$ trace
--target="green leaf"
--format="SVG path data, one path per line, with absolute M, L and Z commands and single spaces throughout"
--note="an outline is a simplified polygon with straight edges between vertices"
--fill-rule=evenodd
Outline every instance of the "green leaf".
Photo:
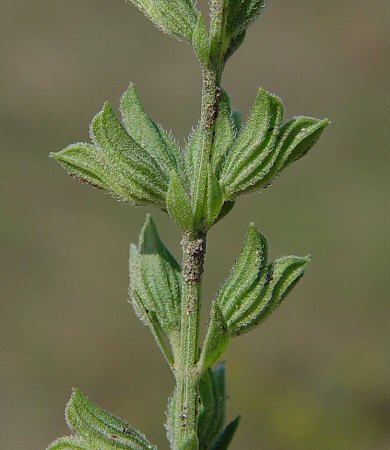
M 241 130 L 242 126 L 242 118 L 241 114 L 239 110 L 236 109 L 232 111 L 232 119 L 234 126 L 236 136 L 237 135 L 238 135 Z
M 326 119 L 322 120 L 308 117 L 299 117 L 293 119 L 282 127 L 278 136 L 276 144 L 266 159 L 264 164 L 256 170 L 257 174 L 256 176 L 251 175 L 247 177 L 245 185 L 240 185 L 241 193 L 243 193 L 266 186 L 284 169 L 290 164 L 304 156 L 314 145 L 317 142 L 323 131 L 330 122 Z
M 274 263 L 267 265 L 267 244 L 265 239 L 258 231 L 252 223 L 243 244 L 240 255 L 229 276 L 220 289 L 215 301 L 221 309 L 229 331 L 230 335 L 238 335 L 248 331 L 267 318 L 274 309 L 279 306 L 289 292 L 303 275 L 310 261 L 310 257 L 301 257 L 291 256 L 278 258 Z
M 328 119 L 318 119 L 304 116 L 300 116 L 293 119 L 283 126 L 278 137 L 277 157 L 277 161 L 273 170 L 279 172 L 288 165 L 304 156 L 313 147 L 320 137 L 325 128 L 329 125 Z
M 150 153 L 141 148 L 127 133 L 117 119 L 110 105 L 106 103 L 100 113 L 96 115 L 91 124 L 91 135 L 94 145 L 79 143 L 69 146 L 62 151 L 50 155 L 55 159 L 74 177 L 82 182 L 105 190 L 117 198 L 124 201 L 139 205 L 152 204 L 165 208 L 165 198 L 168 187 L 169 176 L 162 170 L 159 161 Z
M 209 63 L 209 39 L 205 23 L 202 15 L 199 13 L 197 22 L 192 38 L 192 44 L 196 55 L 203 67 L 207 67 Z
M 137 292 L 133 291 L 131 294 L 131 303 L 137 316 L 141 321 L 143 323 L 149 327 L 154 338 L 158 346 L 169 365 L 173 370 L 174 364 L 174 357 L 172 349 L 175 348 L 175 355 L 179 344 L 178 340 L 179 336 L 178 332 L 176 337 L 175 333 L 171 333 L 171 341 L 169 344 L 167 341 L 157 317 L 155 313 L 146 309 L 143 304 Z M 132 245 L 130 251 L 130 260 L 135 261 L 135 255 L 136 246 Z
M 263 89 L 260 89 L 257 96 L 256 100 L 245 126 L 241 131 L 236 141 L 230 151 L 223 165 L 220 177 L 220 181 L 224 189 L 226 198 L 231 200 L 242 190 L 253 184 L 261 177 L 263 168 L 267 163 L 269 155 L 274 147 L 275 142 L 278 135 L 283 113 L 283 107 L 280 99 L 273 95 Z
M 198 429 L 199 445 L 200 449 L 209 448 L 222 429 L 225 418 L 226 399 L 225 378 L 225 371 L 223 363 L 219 365 L 212 369 L 208 369 L 201 378 L 199 386 L 199 393 L 201 403 L 199 413 Z
M 240 309 L 230 318 L 230 327 L 233 334 L 238 335 L 249 331 L 267 318 L 282 302 L 304 274 L 311 260 L 311 256 L 302 257 L 292 256 L 280 257 L 272 264 L 268 268 L 266 280 L 261 293 L 258 297 L 245 302 Z
M 207 182 L 206 197 L 203 211 L 202 216 L 201 223 L 205 224 L 206 230 L 210 228 L 214 223 L 217 219 L 221 210 L 222 206 L 224 202 L 224 198 L 222 188 L 213 170 L 209 164 L 207 175 Z M 195 215 L 195 219 L 197 218 Z
M 226 322 L 222 313 L 218 305 L 215 302 L 212 307 L 210 322 L 209 324 L 207 333 L 198 364 L 201 372 L 203 372 L 213 364 L 220 356 L 226 347 L 229 339 L 229 334 Z
M 261 13 L 265 5 L 266 1 L 264 0 L 228 0 L 228 6 L 227 25 L 226 29 L 228 34 L 233 38 L 242 34 L 252 21 L 254 21 Z
M 197 221 L 197 226 L 204 224 L 206 231 L 217 220 L 224 202 L 224 199 L 222 187 L 218 180 L 221 167 L 237 135 L 233 116 L 231 112 L 229 97 L 225 91 L 221 89 L 221 96 L 218 117 L 215 124 L 213 145 L 211 150 L 210 161 L 204 160 L 200 160 L 202 148 L 202 130 L 199 124 L 189 138 L 185 153 L 185 164 L 187 176 L 191 184 L 191 197 L 193 213 Z
M 225 7 L 226 14 L 225 23 L 225 29 L 223 47 L 223 54 L 225 62 L 235 53 L 244 41 L 246 35 L 246 31 L 251 22 L 255 20 L 261 13 L 267 1 L 263 0 L 225 0 Z
M 172 171 L 170 183 L 167 195 L 167 210 L 170 215 L 178 225 L 183 232 L 190 232 L 193 228 L 193 218 L 190 199 L 185 189 L 176 172 Z
M 273 178 L 277 177 L 287 166 L 296 161 L 308 153 L 318 140 L 322 133 L 329 123 L 327 119 L 318 119 L 302 116 L 293 119 L 281 128 L 278 138 L 277 144 L 270 160 L 260 179 L 246 191 L 256 189 L 262 186 L 267 186 Z
M 104 165 L 100 163 L 99 152 L 94 146 L 86 143 L 77 143 L 67 147 L 63 150 L 59 152 L 50 154 L 50 156 L 61 164 L 68 172 L 72 176 L 83 183 L 98 188 L 107 190 L 111 189 L 111 193 L 119 197 L 126 198 L 127 195 L 122 186 L 113 179 L 111 181 L 109 175 L 104 169 Z M 137 199 L 140 203 L 142 201 Z
M 208 158 L 203 155 L 202 143 L 203 141 L 203 134 L 200 128 L 200 138 L 198 142 L 199 144 L 193 159 L 193 170 L 191 176 L 189 177 L 191 181 L 191 203 L 194 219 L 196 229 L 201 229 L 210 211 L 208 211 L 209 179 L 212 183 L 216 177 L 210 177 L 210 170 Z
M 223 165 L 220 177 L 220 182 L 224 189 L 225 198 L 231 200 L 244 193 L 266 186 L 286 167 L 306 154 L 316 143 L 325 128 L 330 122 L 326 119 L 322 120 L 308 117 L 297 117 L 281 127 L 283 109 L 281 100 L 261 88 L 245 127 L 241 131 L 235 143 L 231 149 Z
M 186 165 L 188 173 L 188 177 L 191 181 L 191 203 L 194 222 L 194 227 L 198 229 L 203 228 L 205 232 L 214 224 L 218 217 L 224 202 L 224 196 L 222 187 L 211 165 L 207 160 L 199 162 L 201 146 L 201 139 L 202 135 L 199 127 L 194 133 L 187 146 Z
M 227 450 L 231 442 L 238 427 L 240 420 L 240 416 L 239 416 L 227 425 L 214 444 L 211 450 Z
M 72 177 L 84 184 L 105 190 L 119 200 L 138 205 L 155 204 L 162 206 L 164 202 L 164 195 L 159 182 L 155 190 L 149 186 L 141 185 L 142 181 L 135 171 L 131 173 L 131 167 L 127 161 L 119 155 L 114 154 L 86 143 L 77 143 L 67 147 L 62 151 L 49 155 L 54 159 L 58 161 Z
M 160 239 L 155 224 L 149 214 L 141 232 L 138 248 L 132 244 L 130 254 L 130 276 L 131 280 L 130 291 L 133 305 L 143 320 L 149 325 L 157 336 L 157 341 L 163 348 L 166 357 L 166 351 L 159 330 L 169 337 L 174 353 L 177 348 L 177 341 L 180 330 L 180 312 L 182 281 L 181 268 Z M 169 353 L 167 358 L 171 363 Z
M 75 388 L 66 408 L 66 418 L 70 429 L 78 435 L 85 446 L 76 448 L 94 450 L 111 450 L 115 449 L 120 450 L 148 450 L 157 449 L 157 447 L 151 444 L 143 434 L 131 427 L 124 421 L 105 411 L 93 403 L 83 394 Z M 59 448 L 68 448 L 66 447 L 56 447 Z
M 246 30 L 237 35 L 231 36 L 230 35 L 230 40 L 228 40 L 227 49 L 225 50 L 224 59 L 225 63 L 240 47 L 244 41 L 246 36 Z
M 191 0 L 127 0 L 136 6 L 154 23 L 157 28 L 177 38 L 189 41 L 191 42 L 193 32 L 195 28 L 197 21 L 198 12 Z
M 187 177 L 190 181 L 191 187 L 191 191 L 194 187 L 194 182 L 195 166 L 197 154 L 200 150 L 202 133 L 201 135 L 201 128 L 199 124 L 195 129 L 193 129 L 188 139 L 187 144 L 185 148 L 184 158 Z
M 258 295 L 261 290 L 261 281 L 266 273 L 267 261 L 267 244 L 265 239 L 258 231 L 253 223 L 251 223 L 245 238 L 240 254 L 231 271 L 229 276 L 221 287 L 217 295 L 216 302 L 221 309 L 230 331 L 230 317 L 237 311 L 248 296 L 253 293 Z
M 180 154 L 180 149 L 176 143 L 167 132 L 153 122 L 146 113 L 139 97 L 136 91 L 134 84 L 132 82 L 121 98 L 121 110 L 124 127 L 129 135 L 134 139 L 143 150 L 157 159 L 161 168 L 163 168 L 166 177 L 168 177 L 173 169 L 180 174 L 183 172 L 183 166 Z
M 225 90 L 221 89 L 221 98 L 219 104 L 219 110 L 214 129 L 214 138 L 210 156 L 210 164 L 214 172 L 218 177 L 222 165 L 234 141 L 238 134 L 237 126 L 239 126 L 239 111 L 232 112 L 230 106 L 230 100 L 228 95 Z M 192 132 L 189 137 L 185 152 L 185 166 L 188 179 L 191 180 L 191 190 L 195 189 L 195 179 L 197 167 L 197 159 L 201 151 L 202 141 L 202 130 L 199 124 Z M 207 160 L 204 164 L 206 167 Z M 208 170 L 204 169 L 205 173 Z
M 159 159 L 154 156 L 150 151 L 146 151 L 139 146 L 128 134 L 117 119 L 110 105 L 106 103 L 101 111 L 93 120 L 91 126 L 91 137 L 94 143 L 107 154 L 111 156 L 114 165 L 124 163 L 122 168 L 123 172 L 140 184 L 147 193 L 149 191 L 163 202 L 168 188 L 169 175 L 162 170 Z
M 72 436 L 67 436 L 59 439 L 58 439 L 48 446 L 46 450 L 91 450 L 90 446 L 88 445 L 79 438 Z
M 211 156 L 211 165 L 216 174 L 219 174 L 223 163 L 227 155 L 237 136 L 235 125 L 230 106 L 230 100 L 228 94 L 223 90 L 221 90 L 221 98 L 219 106 L 219 111 L 215 126 L 215 134 Z

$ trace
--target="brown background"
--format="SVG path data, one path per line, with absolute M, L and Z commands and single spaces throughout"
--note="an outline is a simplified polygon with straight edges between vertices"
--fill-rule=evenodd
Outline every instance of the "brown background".
M 145 327 L 141 326 L 126 302 L 128 245 L 136 239 L 146 213 L 145 209 L 128 208 L 97 192 L 74 183 L 47 155 L 75 141 L 88 140 L 88 123 L 107 98 L 116 107 L 120 95 L 133 80 L 150 114 L 183 141 L 198 117 L 200 94 L 200 71 L 189 47 L 158 32 L 136 9 L 119 0 L 0 0 L 0 78 L 1 218 L 0 408 L 1 448 L 9 450 L 42 449 L 55 437 L 67 433 L 62 413 L 73 384 L 86 392 L 94 401 L 142 429 L 162 450 L 167 448 L 163 426 L 166 399 L 174 386 L 171 375 Z M 269 240 L 271 255 L 313 253 L 312 267 L 289 300 L 262 328 L 232 342 L 226 354 L 229 392 L 228 418 L 242 413 L 242 422 L 231 450 L 384 450 L 390 447 L 390 369 L 388 275 L 389 266 L 388 209 L 390 26 L 390 2 L 366 0 L 271 0 L 261 19 L 251 28 L 246 43 L 230 63 L 223 82 L 235 105 L 246 114 L 260 85 L 284 98 L 287 118 L 297 113 L 331 118 L 332 124 L 313 153 L 289 170 L 268 191 L 243 198 L 230 216 L 210 233 L 204 292 L 206 305 L 229 270 L 241 244 L 248 223 L 254 220 Z M 166 216 L 152 210 L 164 239 L 179 257 L 179 233 Z

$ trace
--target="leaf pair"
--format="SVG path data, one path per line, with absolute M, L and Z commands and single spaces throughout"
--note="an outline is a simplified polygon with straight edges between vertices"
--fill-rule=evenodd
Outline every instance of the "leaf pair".
M 179 345 L 182 283 L 181 268 L 159 237 L 156 227 L 150 215 L 148 215 L 140 235 L 138 247 L 132 244 L 130 250 L 130 296 L 132 304 L 141 320 L 150 327 L 156 341 L 170 365 L 174 365 L 174 357 Z M 170 343 L 170 348 L 164 338 L 167 337 Z
M 230 335 L 237 335 L 250 330 L 268 317 L 282 302 L 290 291 L 303 275 L 310 261 L 310 256 L 303 257 L 291 256 L 281 257 L 275 260 L 272 264 L 268 264 L 266 240 L 251 223 L 240 254 L 229 276 L 220 289 L 215 300 L 222 312 Z
M 62 151 L 50 155 L 55 159 L 60 162 L 71 175 L 83 182 L 105 190 L 118 199 L 138 205 L 153 204 L 165 209 L 166 197 L 172 171 L 182 174 L 180 151 L 173 139 L 147 116 L 143 108 L 133 85 L 130 85 L 121 100 L 121 109 L 123 121 L 123 126 L 118 120 L 110 105 L 106 103 L 100 113 L 96 115 L 91 124 L 90 131 L 93 144 L 79 143 L 69 146 Z
M 290 164 L 304 156 L 315 144 L 325 128 L 329 123 L 327 119 L 321 120 L 304 116 L 296 117 L 282 126 L 283 112 L 282 100 L 261 88 L 245 125 L 240 131 L 236 139 L 234 135 L 234 128 L 226 126 L 216 128 L 216 140 L 226 140 L 224 147 L 218 151 L 213 150 L 212 158 L 217 161 L 216 166 L 219 176 L 219 181 L 223 189 L 225 200 L 233 201 L 237 196 L 265 186 Z M 220 106 L 227 109 L 226 116 L 230 118 L 228 101 Z M 229 139 L 225 136 L 234 136 Z
M 67 405 L 65 415 L 70 430 L 74 432 L 76 436 L 71 436 L 63 437 L 53 442 L 47 449 L 48 450 L 115 450 L 157 450 L 156 446 L 152 445 L 144 435 L 130 426 L 124 421 L 105 411 L 93 403 L 83 394 L 78 389 L 74 389 L 70 400 Z
M 251 224 L 246 236 L 239 256 L 228 277 L 222 285 L 213 303 L 211 319 L 199 362 L 201 370 L 205 370 L 218 359 L 225 347 L 230 336 L 235 336 L 249 331 L 267 318 L 282 302 L 303 275 L 310 261 L 310 256 L 303 257 L 291 256 L 280 257 L 268 265 L 267 244 L 265 237 Z
M 202 376 L 199 383 L 199 413 L 197 438 L 199 449 L 206 450 L 223 450 L 227 449 L 231 441 L 238 426 L 239 420 L 239 416 L 224 428 L 226 407 L 225 364 L 220 364 L 213 368 L 209 368 Z M 167 414 L 167 426 L 168 438 L 173 446 L 173 431 L 175 428 L 175 393 L 169 402 Z M 187 450 L 188 447 L 184 446 L 182 450 Z

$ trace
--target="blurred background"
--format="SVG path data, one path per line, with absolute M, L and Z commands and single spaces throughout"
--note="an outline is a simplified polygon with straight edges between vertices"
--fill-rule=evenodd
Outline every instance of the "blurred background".
M 53 439 L 68 432 L 62 414 L 72 386 L 79 387 L 98 404 L 143 430 L 162 449 L 167 449 L 164 427 L 166 399 L 173 389 L 173 379 L 147 328 L 140 325 L 127 301 L 129 242 L 136 241 L 147 210 L 127 207 L 98 192 L 76 183 L 47 155 L 71 143 L 88 140 L 88 124 L 107 98 L 117 108 L 119 96 L 133 80 L 149 113 L 183 143 L 200 112 L 200 69 L 189 47 L 160 33 L 134 8 L 120 0 L 1 0 L 0 33 L 0 146 L 1 150 L 0 263 L 1 300 L 0 327 L 0 422 L 1 448 L 9 450 L 43 450 Z M 233 103 L 246 116 L 260 85 L 284 98 L 287 118 L 300 113 L 333 120 L 314 152 L 292 167 L 266 191 L 243 198 L 225 221 L 214 228 L 209 236 L 204 292 L 205 310 L 238 253 L 249 222 L 254 221 L 269 240 L 271 257 L 283 254 L 315 255 L 311 268 L 287 302 L 260 329 L 232 341 L 227 352 L 228 419 L 242 413 L 242 421 L 231 450 L 384 450 L 390 448 L 390 305 L 388 294 L 389 242 L 388 175 L 389 171 L 390 55 L 390 3 L 386 0 L 293 0 L 272 0 L 259 20 L 250 29 L 246 43 L 228 65 L 223 82 Z M 179 233 L 165 214 L 152 210 L 161 234 L 176 256 L 180 258 Z M 206 8 L 206 0 L 199 0 L 199 7 Z

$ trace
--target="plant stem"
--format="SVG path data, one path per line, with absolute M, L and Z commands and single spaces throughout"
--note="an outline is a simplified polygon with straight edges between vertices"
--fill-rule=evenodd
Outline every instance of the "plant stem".
M 175 442 L 175 449 L 181 449 L 185 442 L 196 434 L 197 430 L 199 374 L 197 364 L 199 353 L 199 329 L 200 295 L 204 258 L 206 249 L 206 236 L 202 235 L 192 239 L 184 234 L 182 242 L 183 254 L 183 282 L 181 328 L 181 338 L 179 358 L 176 367 L 176 377 Z
M 199 356 L 199 320 L 201 296 L 201 286 L 204 260 L 206 249 L 206 233 L 200 232 L 194 235 L 183 235 L 182 245 L 183 251 L 183 283 L 180 350 L 179 357 L 176 365 L 175 426 L 174 438 L 175 444 L 175 450 L 184 450 L 184 445 L 191 445 L 191 450 L 198 447 L 194 442 L 188 443 L 193 438 L 196 443 L 199 396 L 198 388 L 200 376 L 197 364 Z M 213 144 L 215 124 L 218 116 L 221 89 L 220 85 L 223 67 L 223 54 L 222 50 L 224 35 L 224 0 L 213 0 L 210 7 L 211 15 L 210 38 L 210 62 L 208 66 L 203 68 L 202 79 L 202 101 L 200 125 L 202 130 L 202 141 L 200 147 L 200 171 L 205 161 L 209 161 Z M 204 191 L 204 186 L 195 186 L 198 191 Z M 197 204 L 196 208 L 203 209 L 203 204 Z

